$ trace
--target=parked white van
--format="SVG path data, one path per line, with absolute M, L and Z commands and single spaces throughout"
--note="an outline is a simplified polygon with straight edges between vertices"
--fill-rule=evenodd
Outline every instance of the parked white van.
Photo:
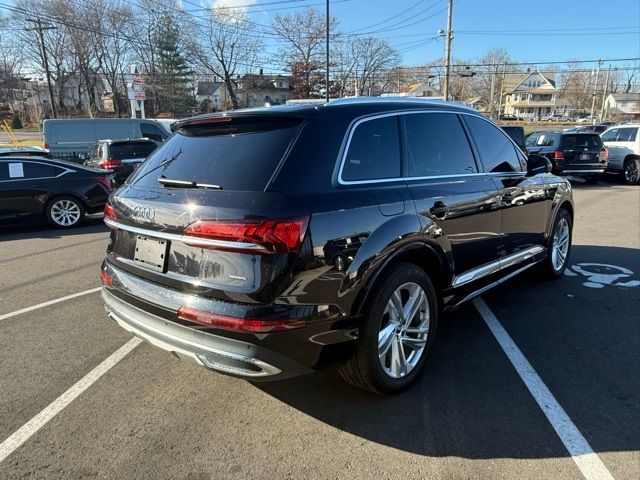
M 128 139 L 147 138 L 160 142 L 164 141 L 171 133 L 168 122 L 151 119 L 48 119 L 43 121 L 43 132 L 45 148 L 49 150 L 49 155 L 54 158 L 65 158 L 71 160 L 80 161 L 84 160 L 90 148 L 98 141 L 102 139 L 123 140 Z
M 616 125 L 610 128 L 601 134 L 601 139 L 608 151 L 608 170 L 623 173 L 625 182 L 629 184 L 640 184 L 640 133 L 639 135 L 640 124 L 636 123 Z

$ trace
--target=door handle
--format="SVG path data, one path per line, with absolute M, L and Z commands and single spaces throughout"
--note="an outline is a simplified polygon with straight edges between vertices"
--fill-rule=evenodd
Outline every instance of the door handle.
M 429 211 L 433 215 L 440 218 L 444 217 L 448 212 L 449 210 L 447 206 L 441 201 L 436 201 Z

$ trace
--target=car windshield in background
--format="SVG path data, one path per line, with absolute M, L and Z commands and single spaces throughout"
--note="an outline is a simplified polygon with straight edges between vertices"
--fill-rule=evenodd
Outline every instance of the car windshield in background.
M 552 146 L 556 138 L 556 135 L 546 134 L 541 134 L 540 136 L 534 137 L 532 134 L 527 140 L 526 145 L 530 147 L 535 146 Z
M 227 190 L 258 191 L 264 189 L 294 137 L 301 120 L 292 118 L 263 116 L 259 118 L 255 117 L 215 117 L 199 123 L 188 123 L 180 127 L 174 135 L 145 162 L 130 181 L 133 186 L 162 186 L 158 179 L 161 175 L 168 179 L 218 185 Z
M 145 143 L 127 144 L 112 144 L 110 148 L 110 157 L 114 159 L 146 158 L 150 153 L 154 151 L 157 147 L 155 143 L 143 142 Z
M 603 144 L 599 135 L 595 134 L 572 134 L 563 136 L 563 147 L 565 150 L 578 149 L 599 150 L 603 148 Z

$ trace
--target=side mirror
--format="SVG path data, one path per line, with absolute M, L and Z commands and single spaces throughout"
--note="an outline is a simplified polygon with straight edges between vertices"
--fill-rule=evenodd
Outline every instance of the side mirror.
M 552 164 L 550 160 L 546 157 L 541 155 L 535 154 L 529 154 L 527 161 L 528 171 L 528 175 L 531 176 L 538 174 L 545 173 L 550 173 L 552 170 Z

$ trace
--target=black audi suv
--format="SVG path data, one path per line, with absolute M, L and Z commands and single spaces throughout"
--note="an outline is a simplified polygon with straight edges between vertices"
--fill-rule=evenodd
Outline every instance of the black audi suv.
M 351 383 L 378 393 L 396 393 L 417 381 L 433 345 L 440 315 L 533 266 L 552 279 L 561 276 L 568 262 L 574 213 L 570 183 L 549 173 L 552 165 L 544 156 L 526 156 L 498 126 L 468 107 L 440 101 L 385 99 L 351 99 L 313 105 L 281 106 L 199 116 L 181 121 L 170 138 L 111 197 L 105 208 L 105 222 L 113 230 L 101 270 L 104 298 L 109 315 L 123 327 L 159 347 L 216 371 L 256 381 L 282 379 L 333 364 Z

